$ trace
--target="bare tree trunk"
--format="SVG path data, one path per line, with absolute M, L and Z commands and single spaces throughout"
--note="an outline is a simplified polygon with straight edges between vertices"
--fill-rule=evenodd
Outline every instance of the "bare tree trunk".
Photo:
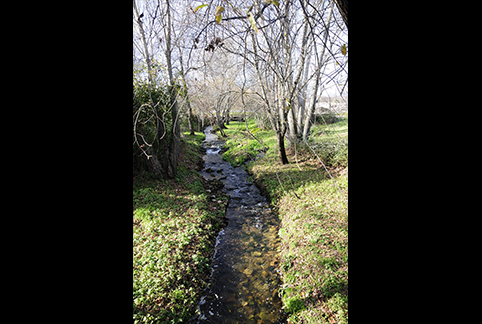
M 298 101 L 298 109 L 297 120 L 298 134 L 303 134 L 303 118 L 305 114 L 305 110 L 307 97 L 307 85 L 301 86 L 306 81 L 304 80 L 308 80 L 310 67 L 311 55 L 311 44 L 309 41 L 309 37 L 308 35 L 312 33 L 309 30 L 309 17 L 305 16 L 304 28 L 303 33 L 302 48 L 301 67 L 304 71 L 302 76 L 300 75 L 301 79 L 298 81 L 297 86 L 299 88 Z
M 180 71 L 183 82 L 185 88 L 186 96 L 186 101 L 188 109 L 188 122 L 190 133 L 190 135 L 195 135 L 194 132 L 194 128 L 193 124 L 194 122 L 192 112 L 192 108 L 190 103 L 189 94 L 189 90 L 185 79 L 183 62 L 182 57 L 183 57 L 181 48 L 180 50 L 179 48 L 180 54 L 179 58 L 180 62 L 180 65 L 181 71 Z
M 229 112 L 230 114 L 230 109 L 231 107 L 229 106 L 226 111 L 226 116 L 225 121 L 226 125 L 229 125 L 230 117 Z
M 303 135 L 304 131 L 303 118 L 305 115 L 305 111 L 307 95 L 307 91 L 306 90 L 307 86 L 305 85 L 300 91 L 297 97 L 298 97 L 298 110 L 297 121 L 298 133 Z M 309 68 L 311 57 L 311 55 L 308 55 L 305 67 L 304 75 L 302 80 L 307 80 L 308 78 Z M 298 85 L 303 82 L 299 81 Z
M 308 138 L 308 134 L 310 130 L 311 126 L 311 120 L 314 115 L 316 104 L 316 98 L 318 94 L 319 81 L 321 76 L 321 69 L 323 64 L 324 56 L 327 44 L 328 32 L 330 25 L 332 15 L 333 11 L 333 3 L 332 1 L 328 18 L 328 24 L 325 33 L 323 49 L 319 58 L 318 63 L 318 67 L 315 78 L 315 83 L 310 104 L 310 112 L 306 115 L 303 130 L 303 141 L 306 142 Z M 314 43 L 315 53 L 316 55 L 316 43 Z
M 285 146 L 284 142 L 284 138 L 287 130 L 287 125 L 288 107 L 284 104 L 286 104 L 284 93 L 285 95 L 284 89 L 281 89 L 282 95 L 278 98 L 282 98 L 281 103 L 278 103 L 279 107 L 279 118 L 280 118 L 278 127 L 277 131 L 277 136 L 279 151 L 279 155 L 280 161 L 283 165 L 289 163 L 287 158 Z
M 292 51 L 292 45 L 289 40 L 290 28 L 290 22 L 289 18 L 290 5 L 289 1 L 286 1 L 284 11 L 285 17 L 279 21 L 279 26 L 281 31 L 280 36 L 280 42 L 282 49 L 283 66 L 281 70 L 283 72 L 277 77 L 280 79 L 279 86 L 281 90 L 281 94 L 280 99 L 282 100 L 283 114 L 282 124 L 288 123 L 288 140 L 289 138 L 288 146 L 289 146 L 296 141 L 297 131 L 295 119 L 295 102 L 290 98 L 294 90 L 293 83 L 293 76 Z
M 225 127 L 221 117 L 219 103 L 219 98 L 216 105 L 216 125 L 217 125 L 222 136 L 225 137 L 226 135 L 223 129 L 227 128 Z
M 188 112 L 189 110 L 188 122 L 190 131 L 190 135 L 195 135 L 194 130 L 193 122 L 192 107 L 191 107 L 189 98 L 187 98 Z
M 179 154 L 180 132 L 179 114 L 176 88 L 172 70 L 171 53 L 172 53 L 171 46 L 171 17 L 169 0 L 166 0 L 166 5 L 167 25 L 165 29 L 166 47 L 165 53 L 167 64 L 170 86 L 169 88 L 170 100 L 172 107 L 172 124 L 170 144 L 170 148 L 168 158 L 169 162 L 168 171 L 168 177 L 174 178 L 177 171 L 178 158 Z
M 253 51 L 255 55 L 254 60 L 256 73 L 258 80 L 261 85 L 262 92 L 266 110 L 267 110 L 269 119 L 273 129 L 275 130 L 277 136 L 279 155 L 280 162 L 283 164 L 288 164 L 289 162 L 287 158 L 286 151 L 284 143 L 284 137 L 287 129 L 284 109 L 283 107 L 284 103 L 280 103 L 279 100 L 284 100 L 284 98 L 280 95 L 279 91 L 280 91 L 279 87 L 275 87 L 276 97 L 279 99 L 277 103 L 275 103 L 275 107 L 271 107 L 266 90 L 265 82 L 263 82 L 262 75 L 259 66 L 259 57 L 257 51 L 257 43 L 255 38 L 253 32 L 251 32 L 251 36 L 253 45 Z M 275 110 L 278 110 L 278 115 L 276 114 Z M 271 53 L 271 54 L 273 58 L 273 53 Z
M 284 141 L 284 133 L 280 132 L 277 132 L 277 139 L 279 150 L 279 159 L 282 164 L 288 164 L 289 162 L 287 158 L 285 146 Z
M 298 134 L 295 120 L 294 107 L 294 103 L 291 104 L 293 105 L 289 107 L 287 114 L 288 123 L 289 131 L 289 146 L 296 142 L 297 134 Z
M 306 142 L 308 138 L 308 134 L 310 130 L 311 126 L 311 120 L 315 110 L 316 104 L 317 91 L 318 89 L 320 76 L 318 71 L 317 73 L 314 88 L 312 95 L 312 97 L 310 103 L 310 108 L 308 113 L 306 114 L 305 121 L 303 129 L 303 141 Z

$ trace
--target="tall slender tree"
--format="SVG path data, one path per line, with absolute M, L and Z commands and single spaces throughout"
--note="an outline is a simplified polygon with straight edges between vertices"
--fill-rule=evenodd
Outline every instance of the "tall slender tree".
M 172 26 L 171 17 L 171 9 L 169 0 L 165 0 L 166 4 L 166 12 L 167 22 L 164 29 L 165 35 L 165 54 L 169 79 L 169 90 L 170 100 L 172 107 L 171 111 L 172 117 L 171 140 L 168 155 L 169 162 L 168 169 L 168 177 L 173 178 L 176 174 L 178 162 L 180 138 L 180 125 L 178 104 L 177 95 L 177 87 L 173 75 L 172 61 L 171 60 L 172 56 L 171 33 Z

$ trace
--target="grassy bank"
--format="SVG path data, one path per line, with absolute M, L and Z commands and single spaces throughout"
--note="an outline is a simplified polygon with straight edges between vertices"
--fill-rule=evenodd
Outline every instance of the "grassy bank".
M 348 323 L 348 224 L 347 201 L 348 182 L 347 173 L 347 138 L 348 118 L 330 125 L 314 126 L 310 145 L 324 162 L 335 179 L 336 183 L 330 178 L 311 150 L 302 146 L 290 149 L 289 159 L 291 163 L 284 166 L 278 163 L 275 134 L 272 130 L 259 130 L 251 119 L 248 124 L 250 130 L 270 148 L 265 157 L 247 165 L 255 180 L 270 196 L 274 205 L 278 209 L 281 222 L 279 234 L 282 240 L 281 261 L 281 270 L 283 285 L 280 290 L 285 310 L 290 313 L 290 323 Z M 231 122 L 226 131 L 228 148 L 222 157 L 235 164 L 239 164 L 256 155 L 262 146 L 247 135 L 244 123 Z
M 215 190 L 215 184 L 206 184 L 197 172 L 202 164 L 202 152 L 200 144 L 205 137 L 204 133 L 196 133 L 195 137 L 185 133 L 181 142 L 181 151 L 176 179 L 170 180 L 154 180 L 145 175 L 134 179 L 133 188 L 133 311 L 134 323 L 176 323 L 190 318 L 193 314 L 210 273 L 210 260 L 214 250 L 215 238 L 224 223 L 224 214 L 227 198 L 223 196 L 211 197 Z M 205 190 L 208 185 L 212 192 L 208 195 Z

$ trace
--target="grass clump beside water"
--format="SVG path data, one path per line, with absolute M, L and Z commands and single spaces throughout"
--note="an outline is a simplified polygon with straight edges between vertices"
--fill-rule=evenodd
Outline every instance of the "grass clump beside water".
M 264 149 L 263 146 L 275 145 L 270 141 L 271 137 L 270 132 L 260 130 L 256 125 L 254 119 L 248 119 L 248 126 L 250 130 L 263 144 L 261 144 L 246 132 L 245 122 L 231 122 L 226 131 L 227 136 L 226 141 L 226 146 L 227 150 L 223 154 L 223 159 L 229 162 L 234 166 L 239 166 L 249 160 L 255 159 L 258 153 Z
M 285 310 L 290 316 L 290 323 L 348 323 L 348 210 L 347 198 L 348 184 L 348 165 L 347 138 L 348 118 L 343 118 L 334 124 L 324 125 L 314 125 L 309 143 L 325 164 L 335 180 L 334 182 L 308 146 L 300 145 L 289 150 L 289 164 L 283 166 L 278 162 L 275 133 L 271 130 L 259 130 L 255 135 L 263 140 L 263 144 L 270 147 L 265 157 L 249 162 L 247 166 L 254 179 L 271 198 L 273 205 L 277 208 L 281 222 L 279 233 L 282 242 L 280 267 L 283 283 L 280 292 Z M 239 161 L 247 161 L 255 153 L 250 151 L 244 123 L 231 122 L 226 131 L 229 149 L 225 154 L 225 159 Z M 251 119 L 248 124 L 251 131 L 257 127 Z
M 210 261 L 214 249 L 215 237 L 223 225 L 225 207 L 227 200 L 224 196 L 214 200 L 205 193 L 202 181 L 197 171 L 202 162 L 201 141 L 206 137 L 201 133 L 197 133 L 194 137 L 185 132 L 181 144 L 181 151 L 176 179 L 168 180 L 153 180 L 146 174 L 134 180 L 133 189 L 133 315 L 134 323 L 176 323 L 185 321 L 193 315 L 201 294 L 206 285 L 206 281 L 209 277 Z

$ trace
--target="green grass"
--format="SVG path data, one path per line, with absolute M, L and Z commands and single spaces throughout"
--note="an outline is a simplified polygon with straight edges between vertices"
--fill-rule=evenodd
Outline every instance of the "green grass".
M 311 136 L 308 141 L 310 145 L 326 165 L 330 166 L 334 166 L 348 167 L 348 117 L 342 117 L 338 122 L 326 125 L 323 124 L 319 125 L 314 125 L 311 130 Z M 303 144 L 301 149 L 307 149 Z
M 303 146 L 288 151 L 290 164 L 280 165 L 277 158 L 275 132 L 270 130 L 261 130 L 256 133 L 270 149 L 264 158 L 248 164 L 248 168 L 256 181 L 264 187 L 278 211 L 281 222 L 279 234 L 282 242 L 281 255 L 281 272 L 283 284 L 280 290 L 285 310 L 290 313 L 290 323 L 348 323 L 348 224 L 347 201 L 348 180 L 347 175 L 347 140 L 348 118 L 344 118 L 338 122 L 330 125 L 315 125 L 312 129 L 313 134 L 309 142 L 335 177 L 336 186 L 310 150 Z M 227 130 L 229 150 L 224 155 L 236 161 L 246 160 L 248 156 L 244 152 L 251 154 L 248 142 L 248 135 L 243 132 L 244 123 L 231 122 Z M 252 119 L 248 124 L 251 131 L 257 129 Z
M 227 136 L 226 143 L 227 151 L 223 153 L 223 159 L 229 162 L 234 166 L 238 166 L 250 160 L 254 159 L 259 152 L 263 149 L 263 146 L 271 148 L 267 154 L 267 159 L 278 159 L 277 143 L 274 130 L 262 130 L 258 127 L 253 119 L 248 119 L 248 129 L 264 144 L 262 145 L 249 135 L 244 122 L 231 122 L 226 131 Z M 308 141 L 310 146 L 327 166 L 340 167 L 346 167 L 348 164 L 348 117 L 342 117 L 338 122 L 326 125 L 314 125 L 311 130 L 312 134 Z M 311 151 L 304 143 L 297 144 L 296 151 L 292 148 L 289 152 L 298 156 L 298 151 L 303 155 L 312 155 Z
M 249 136 L 246 130 L 245 122 L 230 122 L 227 132 L 226 147 L 229 149 L 223 153 L 223 159 L 229 162 L 234 166 L 238 166 L 251 159 L 255 158 L 259 151 L 263 149 L 263 145 L 266 147 L 274 147 L 276 141 L 274 135 L 274 131 L 262 130 L 258 127 L 253 119 L 248 119 L 248 129 L 264 144 L 262 145 L 256 140 Z
M 147 175 L 135 180 L 133 186 L 133 313 L 134 323 L 176 323 L 187 320 L 193 315 L 202 291 L 206 286 L 206 281 L 209 275 L 210 259 L 213 253 L 215 238 L 222 225 L 224 213 L 219 203 L 211 201 L 205 193 L 199 175 L 195 170 L 202 157 L 200 142 L 206 137 L 201 133 L 191 136 L 185 133 L 181 143 L 181 152 L 176 180 L 153 180 Z M 227 201 L 221 197 L 223 205 Z
M 341 138 L 348 139 L 348 117 L 341 117 L 339 121 L 335 123 L 326 125 L 323 124 L 313 125 L 311 130 L 313 135 L 312 135 L 314 139 L 333 140 Z

